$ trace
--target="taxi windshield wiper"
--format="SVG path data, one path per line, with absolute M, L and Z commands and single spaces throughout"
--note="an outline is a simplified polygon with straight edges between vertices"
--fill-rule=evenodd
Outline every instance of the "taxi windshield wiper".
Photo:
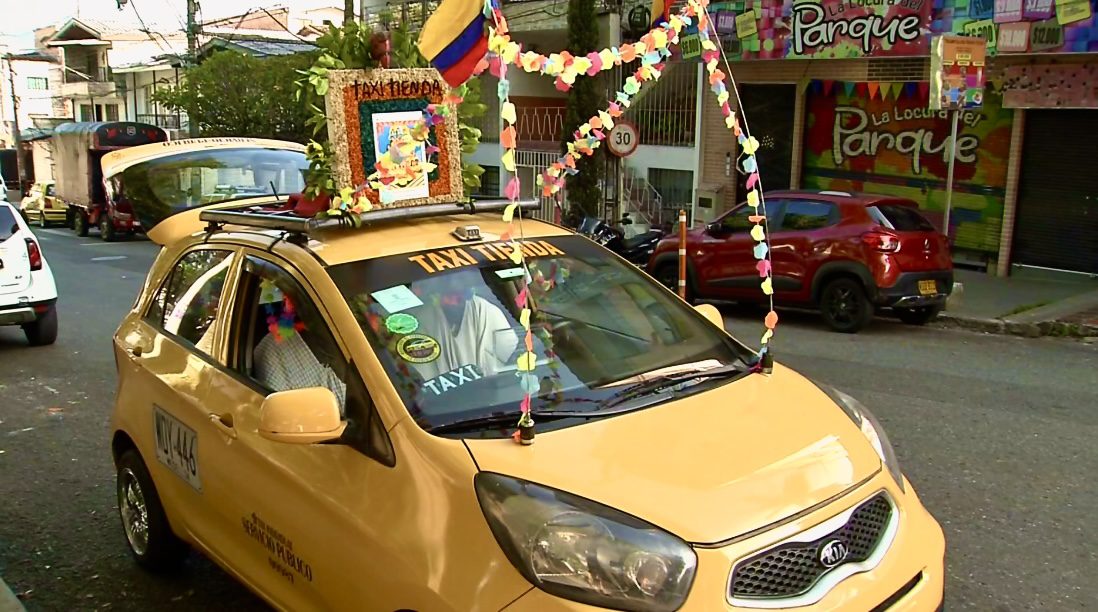
M 470 431 L 495 427 L 517 427 L 517 423 L 521 415 L 521 411 L 510 411 L 458 420 L 429 427 L 427 431 L 434 434 Z M 536 423 L 566 418 L 585 418 L 594 415 L 589 411 L 544 411 L 540 412 L 534 411 L 532 417 Z
M 600 405 L 600 411 L 620 406 L 637 398 L 649 396 L 684 383 L 697 380 L 712 378 L 721 379 L 736 378 L 750 373 L 754 370 L 746 364 L 740 363 L 718 367 L 702 369 L 691 372 L 681 373 L 658 377 L 629 387 L 604 401 Z

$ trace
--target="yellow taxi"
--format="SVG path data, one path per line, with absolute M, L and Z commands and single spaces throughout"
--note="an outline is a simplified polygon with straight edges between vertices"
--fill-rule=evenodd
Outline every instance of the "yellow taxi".
M 713 306 L 693 308 L 631 264 L 564 228 L 527 218 L 521 221 L 525 267 L 513 263 L 498 203 L 377 210 L 361 214 L 361 228 L 260 207 L 184 211 L 160 223 L 149 236 L 163 247 L 132 310 L 126 315 L 113 339 L 120 382 L 111 427 L 120 515 L 129 549 L 139 565 L 158 570 L 174 566 L 192 548 L 201 551 L 278 610 L 538 611 L 571 610 L 938 610 L 943 602 L 944 534 L 903 475 L 885 433 L 870 412 L 853 397 L 766 360 L 727 334 Z M 515 429 L 525 397 L 532 397 L 533 444 L 520 444 Z M 514 358 L 530 348 L 538 359 L 520 372 Z M 532 347 L 524 346 L 526 323 L 533 331 Z M 528 305 L 533 321 L 520 321 Z
M 28 195 L 21 203 L 21 211 L 25 219 L 30 223 L 34 223 L 43 228 L 52 223 L 65 223 L 67 207 L 56 198 L 55 191 L 55 185 L 53 181 L 36 182 Z

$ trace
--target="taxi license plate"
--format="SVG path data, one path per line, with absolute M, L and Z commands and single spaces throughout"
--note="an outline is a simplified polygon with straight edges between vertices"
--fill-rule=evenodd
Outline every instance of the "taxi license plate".
M 932 295 L 937 293 L 937 286 L 935 280 L 922 280 L 918 281 L 919 294 L 926 295 Z
M 197 452 L 197 436 L 195 431 L 157 406 L 154 406 L 154 424 L 157 459 L 196 490 L 201 491 L 201 480 L 199 474 Z

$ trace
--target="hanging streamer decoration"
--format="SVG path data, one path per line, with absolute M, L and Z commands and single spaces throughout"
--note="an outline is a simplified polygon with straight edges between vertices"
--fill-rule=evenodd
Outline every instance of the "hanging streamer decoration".
M 495 0 L 488 0 L 484 8 L 493 25 L 489 29 L 489 54 L 476 69 L 477 74 L 486 69 L 499 79 L 498 92 L 503 123 L 500 141 L 503 151 L 501 162 L 512 175 L 504 194 L 511 202 L 504 214 L 504 221 L 509 224 L 508 239 L 512 239 L 520 185 L 515 166 L 517 110 L 509 98 L 508 67 L 512 65 L 527 72 L 553 77 L 557 90 L 568 91 L 577 79 L 639 60 L 640 65 L 604 111 L 600 111 L 577 129 L 562 156 L 535 178 L 543 196 L 553 196 L 562 189 L 567 175 L 577 174 L 576 162 L 583 155 L 592 155 L 644 84 L 659 79 L 666 59 L 671 55 L 670 46 L 677 43 L 681 31 L 696 19 L 710 86 L 725 118 L 725 124 L 740 144 L 740 164 L 747 176 L 747 202 L 754 210 L 749 219 L 754 225 L 750 234 L 756 242 L 754 249 L 761 290 L 769 297 L 770 309 L 764 320 L 765 330 L 761 338 L 760 358 L 773 336 L 778 317 L 773 308 L 772 267 L 765 209 L 757 158 L 758 140 L 742 129 L 730 104 L 730 92 L 726 81 L 731 72 L 725 59 L 727 74 L 718 68 L 721 52 L 718 39 L 710 36 L 710 20 L 707 10 L 708 0 L 690 0 L 680 11 L 655 27 L 636 42 L 578 56 L 567 52 L 545 55 L 530 51 L 523 52 L 521 46 L 510 39 L 505 18 Z M 518 370 L 528 377 L 536 362 L 529 325 L 532 304 L 528 303 L 529 272 L 522 255 L 521 215 L 518 242 L 512 245 L 512 258 L 525 269 L 525 282 L 519 293 L 520 320 L 526 331 L 526 351 L 519 359 Z M 534 426 L 530 414 L 531 394 L 536 387 L 526 384 L 516 440 L 522 440 L 520 430 Z

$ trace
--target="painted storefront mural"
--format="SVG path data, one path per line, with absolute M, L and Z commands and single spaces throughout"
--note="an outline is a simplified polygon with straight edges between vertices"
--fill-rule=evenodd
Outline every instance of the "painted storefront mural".
M 989 41 L 989 53 L 1073 53 L 1098 51 L 1098 0 L 739 0 L 710 4 L 710 11 L 717 14 L 718 23 L 735 24 L 735 29 L 725 26 L 721 33 L 735 59 L 830 58 L 924 56 L 929 53 L 929 35 L 950 33 L 983 37 Z
M 738 43 L 731 46 L 739 49 L 738 59 L 810 58 L 814 59 L 927 55 L 929 48 L 929 25 L 933 0 L 824 0 L 795 2 L 791 0 L 743 0 L 739 2 L 712 4 L 710 11 L 735 15 L 736 30 L 727 35 Z
M 944 211 L 951 122 L 946 111 L 930 111 L 927 83 L 881 83 L 871 91 L 869 84 L 814 81 L 809 86 L 806 111 L 803 188 L 849 190 L 889 194 L 915 200 L 935 224 L 940 224 Z M 961 112 L 950 231 L 956 247 L 993 253 L 998 250 L 1011 128 L 1012 111 L 1002 109 L 1000 97 L 988 91 L 983 109 Z

